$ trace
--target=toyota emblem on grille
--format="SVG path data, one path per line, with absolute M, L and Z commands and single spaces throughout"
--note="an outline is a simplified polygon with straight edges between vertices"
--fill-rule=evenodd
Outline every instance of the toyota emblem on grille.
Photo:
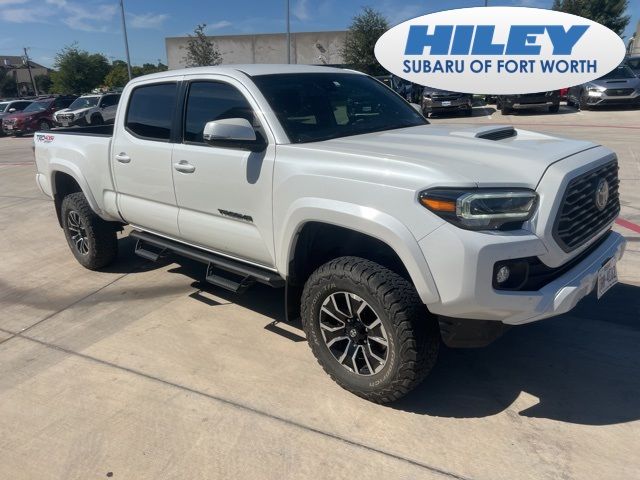
M 608 202 L 609 198 L 609 185 L 607 181 L 603 177 L 599 182 L 596 189 L 595 196 L 595 203 L 597 207 L 600 211 L 604 210 Z

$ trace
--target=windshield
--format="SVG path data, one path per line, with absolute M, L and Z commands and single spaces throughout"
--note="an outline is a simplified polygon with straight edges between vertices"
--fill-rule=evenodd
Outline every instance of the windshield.
M 50 101 L 44 101 L 34 102 L 32 103 L 23 110 L 24 113 L 35 112 L 43 111 L 47 109 L 51 104 L 53 100 L 48 100 Z
M 6 109 L 9 104 L 8 102 L 2 102 L 4 103 L 0 103 L 0 113 L 3 113 Z
M 624 65 L 620 65 L 610 72 L 599 78 L 603 80 L 608 79 L 623 79 L 636 78 L 633 72 L 628 66 Z
M 98 103 L 99 97 L 79 97 L 69 106 L 69 110 L 75 110 L 85 108 L 95 107 Z
M 378 81 L 363 75 L 344 73 L 311 73 L 307 74 L 280 74 L 257 76 L 253 79 L 273 109 L 292 143 L 313 142 L 348 136 L 428 124 L 424 118 L 401 98 Z

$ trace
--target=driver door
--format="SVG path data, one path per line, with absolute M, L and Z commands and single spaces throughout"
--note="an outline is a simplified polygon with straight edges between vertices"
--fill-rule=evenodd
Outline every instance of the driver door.
M 203 130 L 206 122 L 228 118 L 244 118 L 253 124 L 257 132 L 269 141 L 269 137 L 255 117 L 256 104 L 241 84 L 225 77 L 212 76 L 207 80 L 198 79 L 187 83 L 186 101 L 181 142 L 175 144 L 172 158 L 174 187 L 178 209 L 178 224 L 181 238 L 188 242 L 222 254 L 270 267 L 275 264 L 272 223 L 272 181 L 275 152 L 275 146 L 272 140 L 263 152 L 253 152 L 237 148 L 230 148 L 207 145 L 203 140 Z

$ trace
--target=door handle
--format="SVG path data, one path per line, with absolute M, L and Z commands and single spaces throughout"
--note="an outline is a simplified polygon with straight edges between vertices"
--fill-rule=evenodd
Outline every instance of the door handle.
M 116 155 L 115 154 L 115 158 L 118 162 L 123 163 L 130 163 L 131 159 L 126 153 L 122 152 Z
M 193 165 L 184 160 L 179 161 L 181 162 L 175 163 L 174 164 L 174 169 L 182 173 L 193 173 L 196 169 L 197 168 Z

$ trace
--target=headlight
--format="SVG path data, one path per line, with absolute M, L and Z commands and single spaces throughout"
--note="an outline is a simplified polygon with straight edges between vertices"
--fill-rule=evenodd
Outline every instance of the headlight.
M 523 189 L 515 189 L 511 190 L 497 189 L 458 190 L 441 188 L 424 191 L 419 196 L 420 203 L 438 216 L 461 228 L 473 230 L 495 230 L 521 227 L 523 222 L 530 219 L 535 210 L 537 203 L 537 195 L 534 191 Z
M 586 89 L 587 93 L 589 96 L 598 97 L 602 96 L 604 89 L 600 87 L 594 86 L 588 86 Z

